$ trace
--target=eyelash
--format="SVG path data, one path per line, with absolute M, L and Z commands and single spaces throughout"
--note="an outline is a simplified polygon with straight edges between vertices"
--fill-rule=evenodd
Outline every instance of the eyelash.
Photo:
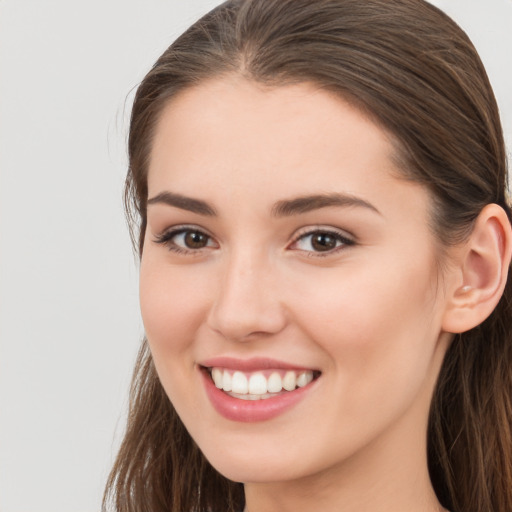
M 213 238 L 200 228 L 193 226 L 178 226 L 156 236 L 154 241 L 159 244 L 166 246 L 169 250 L 178 254 L 188 254 L 197 255 L 203 249 L 207 248 L 207 246 L 202 248 L 186 248 L 178 245 L 172 240 L 179 235 L 189 233 L 197 233 L 206 236 L 210 242 Z
M 355 240 L 340 232 L 329 228 L 324 228 L 319 226 L 312 228 L 307 228 L 297 234 L 288 247 L 291 248 L 301 241 L 316 234 L 331 236 L 335 241 L 336 245 L 333 249 L 329 249 L 325 251 L 304 250 L 299 249 L 309 257 L 326 257 L 334 254 L 348 247 L 355 245 Z M 201 253 L 203 249 L 207 249 L 209 245 L 199 248 L 186 248 L 176 244 L 173 240 L 176 236 L 188 233 L 196 233 L 207 237 L 208 241 L 214 240 L 211 236 L 201 229 L 194 226 L 179 226 L 155 236 L 154 242 L 165 246 L 171 251 L 178 254 L 191 255 L 197 255 Z
M 346 249 L 348 247 L 355 245 L 355 240 L 346 235 L 346 234 L 331 228 L 322 228 L 320 225 L 313 228 L 307 228 L 297 234 L 289 247 L 291 247 L 299 242 L 315 235 L 326 235 L 333 238 L 337 244 L 335 248 L 324 251 L 310 251 L 302 250 L 308 257 L 327 257 L 337 253 L 342 250 Z

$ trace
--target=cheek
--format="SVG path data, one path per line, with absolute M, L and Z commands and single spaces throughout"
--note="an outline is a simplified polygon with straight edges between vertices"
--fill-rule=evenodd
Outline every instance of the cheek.
M 201 294 L 207 287 L 201 285 L 201 280 L 192 272 L 186 273 L 181 267 L 179 271 L 157 257 L 153 259 L 148 251 L 141 261 L 140 274 L 140 307 L 146 336 L 158 376 L 167 395 L 180 415 L 196 414 L 195 408 L 190 409 L 190 404 L 197 403 L 197 390 L 191 388 L 190 383 L 195 377 L 194 341 L 203 318 L 205 299 Z
M 437 272 L 434 264 L 426 259 L 422 262 L 417 259 L 411 264 L 382 260 L 380 265 L 365 265 L 358 269 L 355 265 L 322 282 L 316 281 L 315 286 L 308 289 L 297 289 L 294 295 L 303 298 L 299 304 L 297 316 L 311 338 L 316 340 L 331 357 L 331 364 L 341 371 L 335 373 L 341 379 L 347 379 L 342 385 L 352 382 L 362 387 L 404 381 L 413 378 L 415 372 L 424 374 L 440 330 L 440 326 L 433 287 Z
M 179 352 L 188 349 L 200 324 L 207 301 L 204 292 L 206 288 L 199 275 L 189 272 L 177 271 L 171 266 L 155 258 L 149 253 L 142 258 L 140 272 L 140 298 L 141 312 L 147 338 L 156 359 L 161 352 Z

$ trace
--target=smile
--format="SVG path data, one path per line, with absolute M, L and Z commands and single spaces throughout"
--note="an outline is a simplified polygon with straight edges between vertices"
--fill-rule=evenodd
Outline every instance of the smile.
M 317 382 L 321 375 L 321 371 L 305 368 L 295 367 L 282 362 L 266 359 L 256 359 L 245 361 L 228 358 L 216 358 L 198 365 L 207 396 L 217 413 L 230 421 L 243 422 L 257 422 L 270 420 L 279 416 L 298 404 L 317 388 Z
M 300 371 L 288 370 L 269 370 L 252 372 L 248 373 L 219 367 L 209 368 L 211 377 L 217 389 L 222 390 L 234 398 L 245 400 L 258 400 L 272 398 L 278 396 L 284 392 L 289 392 L 306 386 L 315 379 L 315 373 L 311 370 Z

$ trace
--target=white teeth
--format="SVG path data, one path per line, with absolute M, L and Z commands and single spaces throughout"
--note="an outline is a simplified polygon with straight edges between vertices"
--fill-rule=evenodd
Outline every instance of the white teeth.
M 230 373 L 228 372 L 221 372 L 223 373 L 222 382 L 222 389 L 225 391 L 231 391 L 232 389 L 232 377 Z
M 299 387 L 303 387 L 310 383 L 313 379 L 313 377 L 312 372 L 302 372 L 297 378 L 297 386 Z
M 291 371 L 287 371 L 283 379 L 283 388 L 288 391 L 291 391 L 295 389 L 296 385 L 296 376 L 295 372 Z
M 214 382 L 216 387 L 220 389 L 223 389 L 223 372 L 218 368 L 213 368 L 212 371 L 212 378 Z
M 254 373 L 256 374 L 252 374 L 249 380 L 249 384 L 248 388 L 249 394 L 255 394 L 259 395 L 263 394 L 267 392 L 267 381 L 263 374 L 259 373 Z
M 237 371 L 233 375 L 231 385 L 231 392 L 239 394 L 248 394 L 248 382 L 247 378 L 244 373 Z
M 245 395 L 242 398 L 249 400 L 257 400 L 263 398 L 269 398 L 283 391 L 292 391 L 299 387 L 303 387 L 309 384 L 313 379 L 313 371 L 309 370 L 299 372 L 293 371 L 286 371 L 283 376 L 283 371 L 273 371 L 266 378 L 264 372 L 247 373 L 219 368 L 216 367 L 211 369 L 211 377 L 216 387 L 232 394 L 237 395 Z
M 267 383 L 267 388 L 268 392 L 272 393 L 276 393 L 281 391 L 283 386 L 282 385 L 282 381 L 281 377 L 278 372 L 273 372 L 269 377 Z

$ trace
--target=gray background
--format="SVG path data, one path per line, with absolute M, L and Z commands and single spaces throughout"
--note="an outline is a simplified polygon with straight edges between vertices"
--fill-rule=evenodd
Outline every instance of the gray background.
M 136 267 L 122 213 L 121 196 L 126 163 L 125 146 L 128 114 L 134 87 L 165 47 L 189 24 L 218 2 L 210 0 L 0 0 L 0 512 L 82 512 L 99 510 L 103 486 L 123 429 L 129 380 L 142 329 L 138 308 Z M 509 150 L 512 144 L 512 0 L 439 0 L 434 2 L 454 17 L 470 34 L 486 65 L 502 111 Z

